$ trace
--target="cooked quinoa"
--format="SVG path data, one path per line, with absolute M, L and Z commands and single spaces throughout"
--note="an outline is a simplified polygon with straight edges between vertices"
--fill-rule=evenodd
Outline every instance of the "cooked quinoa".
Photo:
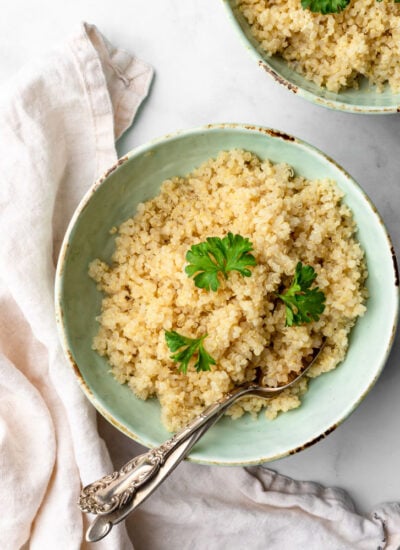
M 325 15 L 314 13 L 301 7 L 301 0 L 238 0 L 239 8 L 249 23 L 254 36 L 268 55 L 280 54 L 292 68 L 301 73 L 308 79 L 334 92 L 347 87 L 358 87 L 360 74 L 364 76 L 380 90 L 387 81 L 394 93 L 400 92 L 400 5 L 392 0 L 351 0 L 350 4 L 340 13 Z
M 210 159 L 188 175 L 164 181 L 158 196 L 138 206 L 136 215 L 119 226 L 111 266 L 97 258 L 90 264 L 89 273 L 104 294 L 98 334 L 94 339 L 93 348 L 108 359 L 115 377 L 121 384 L 127 384 L 140 399 L 156 396 L 161 404 L 162 421 L 169 431 L 177 430 L 235 386 L 255 379 L 257 366 L 263 368 L 265 385 L 282 386 L 295 374 L 299 373 L 315 348 L 321 347 L 322 337 L 328 338 L 320 358 L 309 374 L 314 377 L 336 367 L 345 356 L 349 332 L 357 317 L 364 313 L 366 269 L 361 248 L 354 235 L 356 229 L 350 209 L 341 201 L 343 194 L 334 181 L 326 179 L 310 181 L 296 174 L 288 164 L 273 164 L 246 151 L 234 150 L 220 153 L 216 159 Z M 224 237 L 229 232 L 248 237 L 253 245 L 257 263 L 248 279 L 233 271 L 216 292 L 197 288 L 184 271 L 186 253 L 191 246 L 211 236 Z M 326 296 L 326 307 L 318 322 L 285 328 L 285 307 L 275 294 L 289 286 L 298 261 L 313 266 L 317 274 L 316 283 Z M 165 330 L 174 330 L 193 339 L 208 333 L 203 345 L 216 362 L 211 371 L 197 373 L 191 364 L 186 375 L 179 372 L 165 341 Z M 303 378 L 297 385 L 271 400 L 250 397 L 239 401 L 226 413 L 236 419 L 248 411 L 255 416 L 264 407 L 268 418 L 273 419 L 279 413 L 299 406 L 309 380 Z

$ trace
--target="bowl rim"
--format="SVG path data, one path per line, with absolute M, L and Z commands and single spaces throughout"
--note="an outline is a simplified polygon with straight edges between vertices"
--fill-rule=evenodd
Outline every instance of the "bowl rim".
M 400 296 L 398 263 L 391 238 L 379 213 L 372 201 L 362 187 L 342 167 L 326 154 L 316 147 L 296 137 L 281 131 L 258 125 L 239 123 L 212 123 L 188 129 L 178 130 L 153 139 L 139 146 L 132 149 L 120 158 L 93 183 L 80 201 L 71 218 L 64 236 L 58 257 L 54 283 L 55 317 L 59 338 L 65 356 L 82 390 L 91 403 L 104 418 L 120 431 L 135 441 L 147 447 L 152 448 L 156 446 L 149 443 L 131 429 L 117 420 L 110 411 L 103 406 L 85 380 L 74 358 L 68 342 L 62 302 L 62 286 L 65 261 L 71 234 L 79 217 L 95 192 L 107 179 L 110 175 L 131 158 L 141 155 L 154 147 L 167 141 L 215 130 L 224 130 L 265 134 L 272 138 L 293 142 L 317 154 L 341 171 L 346 178 L 356 187 L 373 211 L 383 230 L 387 245 L 392 255 L 393 280 L 396 290 L 395 295 L 396 305 L 391 334 L 386 348 L 378 365 L 373 378 L 366 389 L 337 420 L 322 433 L 314 437 L 293 449 L 278 453 L 273 456 L 265 456 L 252 460 L 240 461 L 236 460 L 228 461 L 219 461 L 188 456 L 186 460 L 196 463 L 202 464 L 228 466 L 246 466 L 257 465 L 295 454 L 313 445 L 326 437 L 336 429 L 344 420 L 350 416 L 375 385 L 387 361 L 396 335 L 398 323 Z
M 383 114 L 392 114 L 400 112 L 400 103 L 387 106 L 365 105 L 354 105 L 341 101 L 326 99 L 295 84 L 270 65 L 266 56 L 261 55 L 244 33 L 242 28 L 235 14 L 230 0 L 222 0 L 231 23 L 239 35 L 241 40 L 245 47 L 257 61 L 259 66 L 265 70 L 277 83 L 283 86 L 293 93 L 317 105 L 320 105 L 331 110 L 347 112 L 354 114 L 378 115 Z

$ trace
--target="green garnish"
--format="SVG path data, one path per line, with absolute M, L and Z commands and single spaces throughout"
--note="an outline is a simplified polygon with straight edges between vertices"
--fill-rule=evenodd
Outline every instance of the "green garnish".
M 294 277 L 290 287 L 282 294 L 276 295 L 285 303 L 286 315 L 286 326 L 299 325 L 303 323 L 308 323 L 312 321 L 318 321 L 325 308 L 325 294 L 317 287 L 310 289 L 311 284 L 313 283 L 317 275 L 313 267 L 304 265 L 298 261 L 296 268 Z
M 217 274 L 221 273 L 227 280 L 229 271 L 237 271 L 245 277 L 251 277 L 251 271 L 246 267 L 257 265 L 256 259 L 249 252 L 253 250 L 253 246 L 249 239 L 241 236 L 228 233 L 228 235 L 222 239 L 218 237 L 208 237 L 206 241 L 192 246 L 186 254 L 186 259 L 189 263 L 185 268 L 186 273 L 190 278 L 195 274 L 194 281 L 196 286 L 208 290 L 216 291 L 220 285 L 220 281 Z
M 301 4 L 303 9 L 308 9 L 313 12 L 316 13 L 328 14 L 333 13 L 338 13 L 345 9 L 350 2 L 350 0 L 301 0 Z
M 203 340 L 208 336 L 206 334 L 196 339 L 194 339 L 181 335 L 175 331 L 165 331 L 165 339 L 168 347 L 171 352 L 176 352 L 169 357 L 175 362 L 180 363 L 178 366 L 178 370 L 186 375 L 190 360 L 197 354 L 197 358 L 193 366 L 197 372 L 206 371 L 210 371 L 210 365 L 215 365 L 216 363 L 214 359 L 205 351 L 203 344 Z
M 311 12 L 325 14 L 335 13 L 339 13 L 347 7 L 351 0 L 301 0 L 301 4 L 303 9 L 309 9 Z M 400 0 L 394 0 L 395 3 L 399 3 Z M 382 2 L 382 0 L 377 0 L 378 2 Z

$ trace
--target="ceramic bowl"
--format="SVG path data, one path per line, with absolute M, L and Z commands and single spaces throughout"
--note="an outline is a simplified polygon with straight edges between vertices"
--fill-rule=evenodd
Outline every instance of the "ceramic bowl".
M 64 350 L 86 395 L 102 415 L 125 434 L 149 447 L 159 444 L 170 436 L 160 423 L 160 408 L 157 400 L 140 401 L 127 387 L 116 382 L 111 374 L 109 364 L 90 347 L 98 328 L 95 318 L 100 312 L 102 296 L 88 275 L 88 263 L 98 257 L 110 262 L 115 239 L 108 231 L 133 215 L 138 203 L 154 197 L 164 179 L 187 173 L 223 149 L 242 148 L 275 162 L 288 162 L 297 173 L 307 178 L 332 177 L 345 192 L 345 200 L 352 210 L 358 225 L 359 239 L 365 251 L 369 271 L 368 286 L 370 295 L 366 315 L 358 320 L 351 334 L 349 350 L 344 362 L 335 370 L 312 380 L 301 407 L 281 415 L 274 421 L 268 421 L 262 413 L 257 421 L 246 415 L 235 421 L 227 417 L 222 418 L 193 449 L 189 459 L 199 462 L 223 464 L 252 464 L 275 459 L 299 451 L 326 436 L 350 414 L 374 384 L 386 360 L 394 335 L 398 305 L 398 289 L 392 248 L 383 224 L 376 210 L 362 190 L 347 173 L 318 150 L 298 139 L 274 130 L 233 124 L 209 126 L 173 134 L 153 141 L 130 152 L 97 181 L 84 198 L 72 218 L 61 249 L 56 278 L 56 300 L 57 318 Z
M 289 67 L 285 60 L 278 56 L 269 57 L 262 49 L 259 43 L 252 34 L 248 22 L 237 7 L 237 0 L 223 0 L 230 19 L 243 41 L 247 50 L 252 53 L 261 67 L 280 84 L 284 86 L 294 93 L 316 104 L 333 109 L 355 113 L 374 114 L 388 114 L 400 111 L 400 93 L 395 94 L 391 92 L 390 88 L 387 84 L 382 92 L 378 92 L 374 86 L 370 86 L 366 79 L 362 79 L 359 89 L 348 89 L 337 93 L 331 92 L 311 82 Z

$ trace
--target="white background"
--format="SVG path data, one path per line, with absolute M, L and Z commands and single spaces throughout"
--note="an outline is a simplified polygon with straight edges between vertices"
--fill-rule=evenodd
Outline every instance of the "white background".
M 26 63 L 66 39 L 82 19 L 94 23 L 113 44 L 124 48 L 153 65 L 156 73 L 150 96 L 139 113 L 133 127 L 117 145 L 120 154 L 150 139 L 168 132 L 214 122 L 244 122 L 276 128 L 295 135 L 318 147 L 336 160 L 362 185 L 377 207 L 392 237 L 396 251 L 400 250 L 400 119 L 398 115 L 365 116 L 330 111 L 307 102 L 275 83 L 258 65 L 244 48 L 228 18 L 222 0 L 121 0 L 112 2 L 103 0 L 71 0 L 64 2 L 49 0 L 7 0 L 1 4 L 0 25 L 0 85 Z M 270 464 L 273 469 L 297 479 L 312 480 L 346 489 L 352 496 L 360 512 L 367 512 L 372 506 L 385 501 L 400 501 L 400 351 L 397 337 L 390 359 L 378 383 L 349 419 L 325 440 L 299 454 Z M 138 446 L 101 420 L 101 427 L 117 466 L 138 451 Z

